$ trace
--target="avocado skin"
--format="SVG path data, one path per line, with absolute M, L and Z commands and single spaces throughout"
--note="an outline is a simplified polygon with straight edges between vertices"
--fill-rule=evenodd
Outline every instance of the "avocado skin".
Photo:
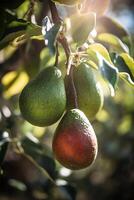
M 99 112 L 103 105 L 103 99 L 104 101 L 103 92 L 99 84 L 96 80 L 93 73 L 92 69 L 85 63 L 81 63 L 78 67 L 74 67 L 73 75 L 74 79 L 74 83 L 77 95 L 78 107 L 79 109 L 83 111 L 89 120 L 93 120 L 98 112 Z
M 78 109 L 71 109 L 66 112 L 59 124 L 55 132 L 53 140 L 53 146 L 52 144 L 54 155 L 59 162 L 64 166 L 67 168 L 74 170 L 82 169 L 91 165 L 94 161 L 96 157 L 98 151 L 98 147 L 97 140 L 95 133 L 92 126 L 87 118 L 83 112 Z
M 40 72 L 40 73 L 36 78 L 28 83 L 24 88 L 20 96 L 19 100 L 19 104 L 21 112 L 24 118 L 29 122 L 34 125 L 39 126 L 47 126 L 51 125 L 59 120 L 65 110 L 66 104 L 66 95 L 65 90 L 64 83 L 61 72 L 57 67 L 49 67 Z

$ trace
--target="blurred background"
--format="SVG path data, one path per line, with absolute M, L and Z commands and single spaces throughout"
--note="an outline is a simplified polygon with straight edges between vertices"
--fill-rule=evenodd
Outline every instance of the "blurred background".
M 98 138 L 99 150 L 97 158 L 95 162 L 91 167 L 84 170 L 76 171 L 72 171 L 63 167 L 54 160 L 51 147 L 52 138 L 57 124 L 46 128 L 41 128 L 33 126 L 24 120 L 19 112 L 18 101 L 19 95 L 22 89 L 27 83 L 31 79 L 43 68 L 54 63 L 54 57 L 50 57 L 48 49 L 44 45 L 44 41 L 31 40 L 19 46 L 8 46 L 0 51 L 0 163 L 1 167 L 0 176 L 0 200 L 89 200 L 111 200 L 115 199 L 124 200 L 134 200 L 134 90 L 122 81 L 119 81 L 115 97 L 105 96 L 105 100 L 103 109 L 97 116 L 96 120 L 92 123 Z M 112 0 L 109 9 L 106 14 L 120 22 L 132 36 L 134 38 L 134 0 Z M 47 0 L 43 0 L 35 6 L 35 19 L 40 26 L 43 18 L 49 14 Z M 28 9 L 29 1 L 26 1 L 16 9 L 11 10 L 19 17 L 22 18 Z M 60 62 L 60 66 L 64 65 L 64 55 L 61 51 Z M 13 142 L 9 143 L 9 135 Z M 0 8 L 1 6 L 4 1 L 0 1 Z M 4 137 L 4 144 L 1 142 Z M 2 156 L 5 155 L 4 162 Z
M 113 15 L 112 16 L 118 20 L 119 21 L 132 33 L 134 33 L 134 4 L 133 0 L 122 0 L 124 1 L 120 0 L 112 0 L 111 3 L 111 12 L 108 13 Z

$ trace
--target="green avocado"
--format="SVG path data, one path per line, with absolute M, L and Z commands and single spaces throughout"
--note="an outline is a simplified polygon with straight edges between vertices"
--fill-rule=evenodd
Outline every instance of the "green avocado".
M 64 83 L 61 72 L 57 67 L 49 67 L 40 72 L 40 73 L 36 78 L 28 83 L 24 88 L 20 96 L 19 101 L 20 109 L 23 116 L 27 121 L 34 125 L 39 126 L 47 126 L 51 125 L 59 120 L 65 110 L 66 104 L 66 95 L 65 90 Z
M 103 93 L 101 88 L 98 82 L 97 83 L 93 72 L 91 68 L 86 63 L 82 63 L 77 67 L 75 67 L 73 72 L 75 89 L 76 89 L 78 105 L 78 108 L 83 111 L 90 121 L 94 119 L 96 115 L 102 107 L 103 105 Z

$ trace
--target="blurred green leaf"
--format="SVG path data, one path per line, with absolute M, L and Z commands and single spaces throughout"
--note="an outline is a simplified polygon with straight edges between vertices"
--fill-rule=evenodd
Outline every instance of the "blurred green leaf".
M 114 90 L 117 84 L 118 78 L 118 70 L 114 65 L 109 62 L 98 52 L 89 47 L 89 50 L 88 48 L 87 52 L 89 56 L 89 62 L 87 62 L 91 65 L 92 65 L 91 62 L 92 60 L 94 64 L 95 63 L 99 70 L 100 70 L 103 77 L 107 82 L 111 93 L 111 96 L 114 96 Z
M 114 64 L 112 62 L 108 51 L 102 44 L 98 43 L 93 43 L 95 44 L 91 44 L 88 48 L 88 49 L 92 49 L 92 50 L 101 54 L 106 60 L 112 64 Z
M 11 43 L 15 44 L 13 45 L 17 45 L 22 42 L 23 42 L 31 37 L 32 37 L 36 36 L 36 40 L 37 38 L 38 40 L 37 35 L 38 37 L 42 35 L 41 31 L 41 27 L 37 25 L 31 23 L 21 19 L 17 19 L 16 17 L 11 15 L 7 13 L 6 14 L 10 16 L 9 17 L 11 16 L 12 20 L 10 22 L 10 19 L 8 20 L 7 21 L 3 36 L 2 37 L 0 41 L 0 50 L 2 49 Z
M 30 3 L 30 1 L 26 0 L 15 10 L 15 11 L 17 15 L 18 16 L 20 16 L 18 17 L 23 19 L 24 17 L 25 16 L 26 16 L 29 9 Z
M 127 46 L 116 36 L 112 34 L 106 33 L 101 33 L 103 34 L 99 34 L 97 38 L 99 41 L 107 45 L 108 45 L 109 49 L 110 49 L 119 53 L 125 53 L 123 52 L 128 53 L 129 53 L 129 50 Z
M 109 82 L 110 86 L 109 84 L 111 92 L 111 96 L 114 96 L 114 90 L 117 84 L 118 78 L 118 72 L 117 68 L 116 68 L 104 59 L 103 58 L 103 63 L 101 67 L 100 68 L 102 74 L 104 78 L 105 79 Z M 113 89 L 111 87 L 112 85 Z
M 97 21 L 98 29 L 101 25 L 102 28 L 100 30 L 101 34 L 103 32 L 111 33 L 112 34 L 120 38 L 123 38 L 129 35 L 125 28 L 119 23 L 114 19 L 108 16 L 104 16 L 100 17 Z M 102 32 L 101 31 L 102 29 Z
M 119 125 L 118 126 L 118 130 L 119 134 L 123 134 L 121 135 L 128 133 L 130 130 L 132 126 L 132 119 L 130 115 L 125 115 L 122 119 Z
M 100 58 L 100 54 L 92 49 L 91 47 L 90 49 L 90 45 L 88 49 L 87 48 L 88 59 L 88 63 L 91 63 L 91 65 L 95 66 L 93 65 L 95 64 L 96 67 L 94 68 L 99 69 L 100 64 L 101 66 L 102 59 Z M 92 62 L 94 63 L 92 64 L 91 62 Z
M 134 83 L 131 78 L 129 74 L 125 72 L 120 72 L 119 75 L 120 78 L 124 80 L 124 81 L 128 83 L 128 85 L 133 87 L 134 89 Z
M 130 55 L 126 53 L 122 53 L 121 55 L 120 53 L 120 57 L 122 57 L 122 58 L 125 62 L 125 63 L 131 72 L 134 78 L 134 60 Z
M 73 41 L 77 43 L 79 47 L 80 44 L 81 45 L 87 41 L 85 40 L 87 40 L 90 33 L 95 27 L 96 22 L 96 18 L 95 13 L 91 12 L 87 14 L 78 14 L 80 13 L 71 16 L 70 18 L 71 26 L 71 35 L 73 39 Z
M 134 81 L 134 75 L 133 77 L 134 71 L 134 67 L 133 60 L 128 54 L 124 53 L 123 53 L 119 55 L 117 54 L 112 54 L 111 56 L 116 67 L 118 68 L 119 72 L 123 72 L 127 74 L 128 75 L 125 75 L 127 79 L 128 80 L 130 80 L 127 82 L 131 82 L 130 83 Z
M 29 79 L 27 74 L 23 71 L 19 72 L 17 71 L 14 71 L 10 72 L 6 74 L 3 77 L 1 81 L 4 87 L 3 88 L 3 96 L 8 99 L 9 98 L 21 92 L 24 87 L 27 83 Z
M 11 33 L 19 31 L 24 30 L 26 29 L 28 24 L 30 23 L 26 21 L 21 19 L 16 19 L 12 21 L 8 24 L 7 23 L 6 29 L 4 35 L 9 35 L 7 34 Z
M 19 31 L 15 33 L 11 33 L 4 37 L 0 42 L 0 50 L 1 50 L 8 45 L 12 43 L 11 42 L 15 41 L 14 40 L 19 38 L 24 35 L 24 31 Z M 20 39 L 23 40 L 23 39 L 24 38 Z

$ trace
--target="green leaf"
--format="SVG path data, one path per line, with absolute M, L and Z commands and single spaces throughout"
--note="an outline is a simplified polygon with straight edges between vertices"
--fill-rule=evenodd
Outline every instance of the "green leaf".
M 24 33 L 24 38 L 26 39 L 33 38 L 31 39 L 43 40 L 41 29 L 41 27 L 35 24 L 30 23 L 27 27 L 26 30 L 25 35 Z
M 114 65 L 109 62 L 98 52 L 97 52 L 89 47 L 88 51 L 87 49 L 88 56 L 89 54 L 89 64 L 91 64 L 90 62 L 93 61 L 98 67 L 99 68 L 104 79 L 108 84 L 111 94 L 111 96 L 114 96 L 114 90 L 116 86 L 118 79 L 118 70 Z
M 7 46 L 8 45 L 12 43 L 13 45 L 18 46 L 16 45 L 20 44 L 25 41 L 31 37 L 32 38 L 36 36 L 36 40 L 38 35 L 39 38 L 41 35 L 41 27 L 25 21 L 21 22 L 15 21 L 17 22 L 13 22 L 8 26 L 4 35 L 5 35 L 0 41 L 0 50 Z
M 119 23 L 114 19 L 107 16 L 104 16 L 100 17 L 97 21 L 98 26 L 100 27 L 101 25 L 102 29 L 103 30 L 108 33 L 110 33 L 120 38 L 123 38 L 129 35 L 125 28 Z M 100 31 L 101 33 L 104 31 Z
M 134 78 L 134 60 L 130 55 L 126 53 L 124 53 L 120 54 L 120 55 L 129 69 L 131 72 Z
M 3 16 L 2 14 L 4 21 L 3 19 L 4 26 L 4 30 L 2 32 L 0 39 L 0 50 L 7 46 L 7 45 L 12 44 L 16 46 L 19 44 L 20 44 L 25 41 L 31 37 L 31 38 L 36 37 L 36 39 L 42 35 L 41 31 L 41 27 L 37 25 L 31 23 L 25 20 L 21 19 L 17 19 L 17 17 L 7 11 L 3 11 Z
M 106 33 L 101 33 L 103 34 L 99 34 L 97 38 L 98 40 L 106 45 L 108 45 L 109 49 L 116 52 L 121 53 L 125 53 L 123 52 L 128 53 L 129 53 L 129 50 L 127 46 L 116 36 L 112 34 Z
M 96 67 L 94 68 L 99 69 L 99 67 L 101 64 L 102 59 L 100 59 L 100 54 L 89 47 L 87 50 L 88 58 L 88 63 L 91 63 L 91 65 L 96 66 Z M 93 62 L 93 65 L 92 63 Z
M 6 135 L 5 137 L 4 132 L 0 138 L 0 167 L 2 165 L 5 155 L 6 154 L 9 142 L 9 137 Z
M 119 71 L 119 77 L 125 81 L 125 82 L 129 84 L 129 86 L 134 87 L 134 63 L 133 58 L 131 58 L 128 54 L 124 53 L 123 53 L 119 55 L 114 55 L 114 62 Z
M 56 24 L 46 33 L 45 40 L 48 40 L 48 47 L 50 51 L 51 54 L 54 55 L 56 50 L 55 47 L 56 38 L 57 38 L 59 31 L 61 27 L 61 23 L 58 23 Z
M 26 29 L 28 24 L 30 24 L 30 23 L 24 20 L 20 19 L 16 19 L 12 21 L 6 26 L 5 35 L 7 35 L 7 34 L 19 31 L 24 30 Z
M 2 39 L 8 35 L 8 34 L 19 31 L 23 30 L 28 26 L 26 25 L 30 23 L 22 19 L 16 19 L 18 18 L 14 15 L 4 10 L 4 11 L 2 10 L 0 14 L 1 14 L 1 18 L 2 17 L 0 21 L 4 24 L 4 31 L 1 38 L 0 39 Z
M 62 26 L 61 22 L 55 23 L 57 24 L 52 25 L 49 18 L 47 17 L 46 16 L 43 20 L 42 31 L 44 36 L 45 42 L 49 49 L 51 54 L 54 55 L 56 50 L 55 47 L 56 39 L 61 28 L 61 24 Z
M 133 82 L 129 74 L 125 72 L 120 72 L 119 75 L 119 77 L 125 81 L 128 85 L 134 88 L 134 80 Z
M 112 64 L 113 64 L 110 57 L 109 52 L 107 50 L 102 44 L 98 43 L 93 43 L 95 44 L 92 44 L 87 48 L 91 49 L 96 52 L 100 53 L 106 60 Z
M 0 50 L 1 50 L 10 44 L 14 41 L 15 42 L 14 40 L 19 38 L 24 35 L 24 31 L 16 31 L 18 32 L 8 34 L 8 35 L 3 38 L 0 42 Z M 16 43 L 17 45 L 17 42 Z
M 90 33 L 95 27 L 96 23 L 96 17 L 95 13 L 91 12 L 87 14 L 78 14 L 80 13 L 71 16 L 70 18 L 71 26 L 70 30 L 71 34 L 72 37 L 74 42 L 77 43 L 78 46 L 81 45 L 87 41 L 85 40 L 87 40 Z
M 129 73 L 129 75 L 133 82 L 134 80 L 134 75 L 133 77 L 134 71 L 133 72 L 134 68 L 133 60 L 128 54 L 124 53 L 119 55 L 115 54 L 111 55 L 113 56 L 113 61 L 116 67 L 118 68 L 119 72 L 126 72 L 128 75 Z
M 111 85 L 112 85 L 113 88 L 115 88 L 117 84 L 118 78 L 118 72 L 117 68 L 116 68 L 104 59 L 103 58 L 103 63 L 100 69 L 103 76 L 109 83 Z M 113 93 L 112 97 L 114 95 Z M 111 89 L 111 86 L 110 87 Z

